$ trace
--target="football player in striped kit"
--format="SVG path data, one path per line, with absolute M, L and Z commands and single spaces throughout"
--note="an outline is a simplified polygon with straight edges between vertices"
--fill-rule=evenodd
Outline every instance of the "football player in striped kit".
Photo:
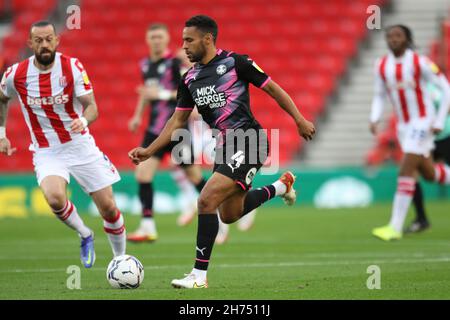
M 76 207 L 68 198 L 66 189 L 72 175 L 86 193 L 90 195 L 97 207 L 104 221 L 104 229 L 110 242 L 114 257 L 125 254 L 126 240 L 123 216 L 117 207 L 113 195 L 112 184 L 120 180 L 119 174 L 106 155 L 101 152 L 89 132 L 88 126 L 99 117 L 91 83 L 83 66 L 78 60 L 57 52 L 59 41 L 54 25 L 47 21 L 40 21 L 31 26 L 28 44 L 34 53 L 31 57 L 8 68 L 4 74 L 0 85 L 0 152 L 10 157 L 15 151 L 6 135 L 6 125 L 7 105 L 10 98 L 16 93 L 20 102 L 23 115 L 30 132 L 31 140 L 30 150 L 33 154 L 33 163 L 39 185 L 51 209 L 62 222 L 77 232 L 81 239 L 81 261 L 86 268 L 92 267 L 95 261 L 94 240 L 93 231 L 85 225 L 78 213 Z
M 373 235 L 385 241 L 400 239 L 402 235 L 403 224 L 415 191 L 417 178 L 419 174 L 428 181 L 433 181 L 443 184 L 450 184 L 450 167 L 442 163 L 435 164 L 431 156 L 434 145 L 435 135 L 442 131 L 450 105 L 450 88 L 446 78 L 435 64 L 425 56 L 420 55 L 413 50 L 413 40 L 412 33 L 409 28 L 403 25 L 395 25 L 387 28 L 386 39 L 390 52 L 376 62 L 375 71 L 375 89 L 370 119 L 370 129 L 373 134 L 377 134 L 377 125 L 382 116 L 384 100 L 387 97 L 393 106 L 398 118 L 397 134 L 404 155 L 401 163 L 397 185 L 397 190 L 394 197 L 391 219 L 388 225 L 373 229 Z M 426 88 L 427 83 L 432 83 L 441 89 L 442 95 L 440 107 L 436 110 L 429 92 Z

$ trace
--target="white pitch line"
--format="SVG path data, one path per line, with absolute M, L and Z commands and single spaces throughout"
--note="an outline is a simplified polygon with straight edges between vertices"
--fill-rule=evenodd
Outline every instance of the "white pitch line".
M 329 259 L 356 258 L 388 258 L 392 257 L 399 258 L 422 258 L 439 256 L 445 256 L 449 253 L 447 252 L 434 252 L 431 255 L 427 253 L 423 252 L 406 253 L 390 252 L 389 253 L 377 252 L 372 253 L 368 252 L 363 253 L 359 252 L 346 252 L 338 253 L 334 252 L 308 253 L 260 253 L 256 254 L 234 253 L 216 253 L 214 257 L 219 258 L 240 259 L 244 257 L 247 258 L 280 258 L 285 259 L 290 257 L 301 258 L 320 258 Z M 73 255 L 68 256 L 60 255 L 52 256 L 43 258 L 42 256 L 28 256 L 5 255 L 0 256 L 0 260 L 28 260 L 32 261 L 41 260 L 73 260 L 75 256 Z M 138 257 L 142 259 L 149 258 L 177 259 L 184 258 L 191 258 L 193 254 L 177 254 L 176 256 L 173 254 L 151 253 L 140 253 Z
M 445 263 L 450 262 L 450 256 L 445 256 L 445 257 L 422 259 L 404 259 L 382 260 L 370 260 L 362 261 L 358 260 L 354 261 L 331 261 L 327 262 L 321 261 L 299 262 L 258 263 L 232 264 L 215 264 L 213 268 L 246 268 L 250 267 L 257 268 L 270 268 L 274 267 L 278 268 L 287 267 L 316 266 L 326 266 L 349 265 L 355 265 L 392 264 L 406 264 L 419 262 L 422 263 Z M 0 273 L 42 273 L 61 272 L 65 272 L 65 269 L 59 268 L 52 269 L 36 269 L 26 270 L 22 269 L 4 270 L 0 270 Z M 182 265 L 169 265 L 149 266 L 145 267 L 145 270 L 176 269 L 183 268 L 188 268 L 187 263 Z M 104 271 L 104 268 L 97 267 L 95 268 L 91 268 L 88 270 Z

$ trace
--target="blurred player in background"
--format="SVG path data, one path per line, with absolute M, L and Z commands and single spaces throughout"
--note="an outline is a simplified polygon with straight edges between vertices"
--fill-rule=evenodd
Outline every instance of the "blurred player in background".
M 447 80 L 444 75 L 440 73 L 438 67 L 425 56 L 421 56 L 412 50 L 413 44 L 412 33 L 408 27 L 401 25 L 395 25 L 388 28 L 386 32 L 386 41 L 391 52 L 376 62 L 375 75 L 375 92 L 370 119 L 370 129 L 373 134 L 377 133 L 378 123 L 382 116 L 385 98 L 388 97 L 397 115 L 398 120 L 397 131 L 400 144 L 404 154 L 400 169 L 396 192 L 394 198 L 391 219 L 388 225 L 373 230 L 373 235 L 385 241 L 400 239 L 402 235 L 404 221 L 415 191 L 417 176 L 419 172 L 426 180 L 433 181 L 443 184 L 450 184 L 450 167 L 441 163 L 435 164 L 430 156 L 434 146 L 434 136 L 442 131 L 450 105 L 450 90 Z M 442 95 L 441 104 L 436 111 L 429 93 L 426 89 L 427 83 L 432 83 L 441 89 Z
M 430 223 L 427 217 L 423 197 L 423 190 L 417 182 L 413 200 L 416 214 L 416 218 L 412 223 L 405 231 L 407 233 L 413 233 L 423 231 L 430 227 Z M 435 148 L 432 153 L 433 155 L 433 159 L 438 162 L 444 162 L 448 165 L 450 165 L 450 114 L 448 114 L 443 129 L 435 138 Z M 426 89 L 430 94 L 434 105 L 437 111 L 441 103 L 442 93 L 440 89 L 433 84 L 429 83 Z
M 215 145 L 215 140 L 209 126 L 203 121 L 201 116 L 195 108 L 192 112 L 188 122 L 188 126 L 192 136 L 194 159 L 199 160 L 203 163 L 203 159 L 212 164 L 214 160 L 214 153 L 213 149 Z M 254 209 L 239 220 L 238 219 L 237 228 L 241 231 L 248 231 L 253 226 L 257 209 Z M 194 211 L 189 208 L 189 200 L 185 208 L 182 212 L 177 220 L 178 226 L 184 226 L 190 224 L 195 217 L 197 210 Z M 219 220 L 219 228 L 215 243 L 218 244 L 224 244 L 229 238 L 229 225 L 224 223 L 220 219 L 220 215 L 218 212 Z M 176 56 L 180 59 L 182 74 L 186 73 L 194 64 L 190 62 L 184 49 L 178 50 Z M 177 172 L 175 172 L 176 178 L 183 179 L 183 177 Z M 187 190 L 184 194 L 188 194 Z
M 254 177 L 267 158 L 269 149 L 267 136 L 251 112 L 249 102 L 249 83 L 259 87 L 276 100 L 280 107 L 288 113 L 296 123 L 299 134 L 307 140 L 311 139 L 315 132 L 314 125 L 303 117 L 288 94 L 282 89 L 251 60 L 245 56 L 215 48 L 218 28 L 214 20 L 206 16 L 195 16 L 186 21 L 183 33 L 183 47 L 190 61 L 196 63 L 182 78 L 178 87 L 177 108 L 158 138 L 147 148 L 135 148 L 129 152 L 130 159 L 136 164 L 146 160 L 171 142 L 171 136 L 174 131 L 185 126 L 194 107 L 196 107 L 206 123 L 212 128 L 217 129 L 220 133 L 217 138 L 215 163 L 212 176 L 202 190 L 198 202 L 198 224 L 195 265 L 193 269 L 185 278 L 173 280 L 171 284 L 176 288 L 208 288 L 207 273 L 209 262 L 219 225 L 217 214 L 218 209 L 222 221 L 228 224 L 235 222 L 243 216 L 276 196 L 281 196 L 288 205 L 292 205 L 297 199 L 293 186 L 296 179 L 292 173 L 286 171 L 275 183 L 249 192 Z M 246 137 L 238 136 L 239 132 L 244 133 Z
M 149 26 L 146 35 L 146 40 L 150 53 L 141 63 L 141 69 L 144 82 L 138 89 L 139 98 L 134 115 L 129 122 L 129 129 L 134 132 L 140 125 L 144 109 L 151 104 L 150 120 L 142 143 L 142 147 L 147 147 L 158 137 L 175 110 L 177 87 L 181 77 L 180 68 L 181 63 L 168 49 L 170 38 L 167 26 L 158 22 Z M 153 206 L 154 190 L 152 180 L 164 155 L 171 152 L 176 143 L 171 143 L 160 150 L 147 160 L 139 164 L 136 168 L 135 176 L 139 185 L 139 196 L 142 207 L 142 220 L 137 230 L 129 235 L 127 240 L 135 242 L 155 241 L 158 236 L 153 215 Z M 180 164 L 190 182 L 195 185 L 199 193 L 206 182 L 202 176 L 200 167 L 191 161 L 191 150 L 185 150 L 188 162 Z M 181 186 L 181 190 L 185 190 L 186 179 L 182 176 L 175 179 Z
M 90 195 L 104 220 L 104 229 L 108 236 L 114 256 L 124 255 L 126 246 L 124 220 L 115 203 L 111 185 L 121 179 L 115 167 L 96 145 L 94 139 L 89 133 L 88 126 L 99 117 L 91 83 L 85 70 L 78 59 L 66 56 L 56 51 L 59 44 L 59 38 L 56 34 L 54 25 L 46 21 L 41 21 L 31 25 L 28 43 L 34 54 L 29 58 L 8 68 L 3 77 L 0 88 L 0 152 L 10 156 L 17 150 L 11 146 L 5 132 L 8 101 L 14 93 L 18 96 L 24 117 L 30 132 L 32 142 L 30 148 L 33 154 L 33 162 L 38 182 L 47 202 L 55 214 L 64 224 L 77 231 L 81 239 L 81 261 L 86 268 L 91 268 L 95 261 L 94 240 L 94 232 L 84 224 L 74 204 L 68 199 L 66 189 L 72 175 L 86 193 Z

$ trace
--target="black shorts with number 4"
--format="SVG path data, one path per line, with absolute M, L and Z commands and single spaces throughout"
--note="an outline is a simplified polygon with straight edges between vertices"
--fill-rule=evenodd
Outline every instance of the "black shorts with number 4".
M 180 160 L 177 164 L 182 167 L 186 167 L 194 164 L 194 158 L 192 144 L 188 145 L 185 145 L 181 148 L 179 148 L 180 152 L 176 152 L 177 156 L 181 151 L 181 155 L 176 157 Z M 171 141 L 170 143 L 161 149 L 152 156 L 161 160 L 167 152 L 169 155 L 180 142 L 176 141 Z M 148 147 L 158 136 L 152 132 L 146 131 L 144 138 L 141 145 L 144 148 Z
M 256 129 L 255 133 L 252 133 L 245 137 L 244 141 L 237 141 L 243 139 L 232 139 L 226 138 L 224 145 L 216 148 L 215 162 L 213 172 L 218 172 L 232 179 L 245 191 L 251 189 L 252 182 L 258 170 L 262 167 L 268 156 L 269 150 L 269 145 L 266 133 L 264 131 Z

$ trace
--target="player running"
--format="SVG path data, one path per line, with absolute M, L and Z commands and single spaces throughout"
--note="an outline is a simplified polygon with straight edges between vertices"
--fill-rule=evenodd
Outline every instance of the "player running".
M 252 180 L 265 161 L 268 153 L 268 144 L 267 137 L 259 124 L 252 115 L 249 104 L 249 82 L 262 89 L 275 99 L 282 109 L 292 117 L 296 124 L 300 135 L 307 140 L 311 139 L 315 132 L 314 125 L 302 116 L 287 93 L 283 90 L 251 60 L 244 56 L 216 48 L 218 27 L 215 21 L 209 17 L 200 15 L 192 17 L 186 22 L 183 31 L 183 48 L 187 53 L 189 60 L 196 63 L 182 78 L 178 90 L 177 109 L 157 139 L 147 148 L 135 148 L 129 152 L 130 159 L 137 164 L 147 159 L 170 142 L 172 132 L 185 125 L 195 105 L 203 119 L 211 128 L 221 130 L 217 139 L 215 163 L 212 175 L 201 192 L 198 202 L 198 224 L 195 265 L 191 272 L 184 278 L 171 281 L 174 288 L 207 288 L 207 270 L 213 246 L 218 230 L 218 209 L 222 221 L 228 224 L 235 222 L 250 211 L 276 196 L 282 196 L 289 206 L 295 202 L 296 196 L 294 188 L 295 177 L 289 172 L 284 173 L 279 180 L 265 187 L 250 191 Z M 245 133 L 245 139 L 240 139 L 239 133 Z
M 150 103 L 151 107 L 150 120 L 142 144 L 143 148 L 149 146 L 161 133 L 167 121 L 175 111 L 177 88 L 181 78 L 181 61 L 172 54 L 168 49 L 170 38 L 167 26 L 158 22 L 149 26 L 146 36 L 146 40 L 150 51 L 150 56 L 141 62 L 141 68 L 144 84 L 138 88 L 139 98 L 134 115 L 129 122 L 129 129 L 134 132 L 140 125 L 144 110 Z M 139 197 L 142 207 L 142 219 L 140 225 L 136 231 L 128 235 L 128 240 L 134 242 L 154 242 L 158 236 L 153 215 L 153 204 L 154 190 L 152 180 L 164 155 L 171 152 L 176 143 L 172 142 L 152 155 L 148 160 L 144 161 L 137 166 L 135 174 L 139 187 Z M 202 176 L 200 167 L 193 164 L 192 154 L 180 165 L 189 181 L 194 185 L 199 193 L 206 182 Z M 183 184 L 182 190 L 186 188 Z M 193 150 L 185 150 L 191 152 Z
M 59 38 L 56 34 L 54 25 L 47 21 L 41 21 L 31 25 L 28 43 L 34 54 L 29 58 L 8 68 L 3 77 L 0 88 L 0 152 L 10 156 L 16 151 L 6 136 L 6 126 L 7 104 L 13 94 L 17 94 L 25 120 L 29 129 L 32 141 L 30 147 L 33 154 L 33 162 L 38 182 L 47 202 L 55 214 L 64 224 L 77 231 L 81 239 L 81 261 L 86 268 L 92 267 L 95 261 L 94 240 L 94 232 L 84 224 L 75 206 L 67 197 L 66 187 L 72 175 L 85 192 L 90 195 L 104 220 L 104 229 L 107 234 L 114 256 L 124 255 L 126 246 L 124 220 L 115 203 L 111 185 L 121 179 L 115 167 L 96 145 L 94 139 L 89 133 L 88 126 L 98 118 L 98 112 L 91 83 L 83 66 L 76 58 L 71 58 L 56 51 L 59 44 Z
M 206 159 L 209 163 L 213 163 L 214 159 L 214 152 L 210 152 L 213 148 L 215 144 L 215 139 L 211 130 L 207 124 L 203 121 L 201 116 L 195 108 L 189 118 L 188 123 L 189 129 L 192 135 L 192 142 L 194 155 L 194 159 L 202 161 Z M 190 199 L 187 204 L 183 209 L 177 220 L 177 224 L 180 226 L 185 226 L 191 223 L 195 218 L 197 211 L 197 201 L 195 201 L 194 211 L 189 205 Z M 257 208 L 253 210 L 238 220 L 237 227 L 240 231 L 248 231 L 254 225 Z M 218 244 L 223 244 L 227 242 L 229 238 L 229 225 L 222 222 L 219 214 L 219 227 L 215 243 Z M 182 74 L 188 71 L 194 64 L 190 62 L 184 50 L 180 48 L 177 52 L 177 57 L 180 59 L 181 63 Z M 187 198 L 192 199 L 193 197 L 189 195 L 189 187 L 192 188 L 190 184 L 185 182 L 181 183 L 177 182 L 181 190 L 186 189 L 183 193 L 183 195 L 187 195 Z M 184 174 L 179 170 L 173 175 L 177 181 L 185 181 Z M 198 195 L 195 195 L 195 200 L 197 200 Z
M 391 219 L 388 225 L 373 230 L 373 235 L 386 241 L 402 238 L 402 232 L 403 224 L 415 191 L 416 180 L 418 172 L 427 180 L 450 185 L 450 167 L 444 164 L 434 164 L 430 154 L 434 147 L 434 138 L 443 128 L 450 104 L 450 89 L 446 78 L 439 70 L 437 66 L 426 57 L 420 55 L 412 50 L 413 43 L 412 34 L 408 27 L 401 25 L 395 25 L 388 28 L 386 32 L 386 39 L 390 52 L 376 62 L 375 77 L 375 92 L 370 119 L 370 129 L 373 134 L 377 134 L 377 126 L 383 112 L 384 99 L 388 97 L 397 115 L 398 121 L 397 129 L 398 139 L 404 154 L 400 169 L 397 185 L 397 190 L 394 197 Z M 440 108 L 436 111 L 426 86 L 430 82 L 439 87 L 442 92 L 442 98 Z

